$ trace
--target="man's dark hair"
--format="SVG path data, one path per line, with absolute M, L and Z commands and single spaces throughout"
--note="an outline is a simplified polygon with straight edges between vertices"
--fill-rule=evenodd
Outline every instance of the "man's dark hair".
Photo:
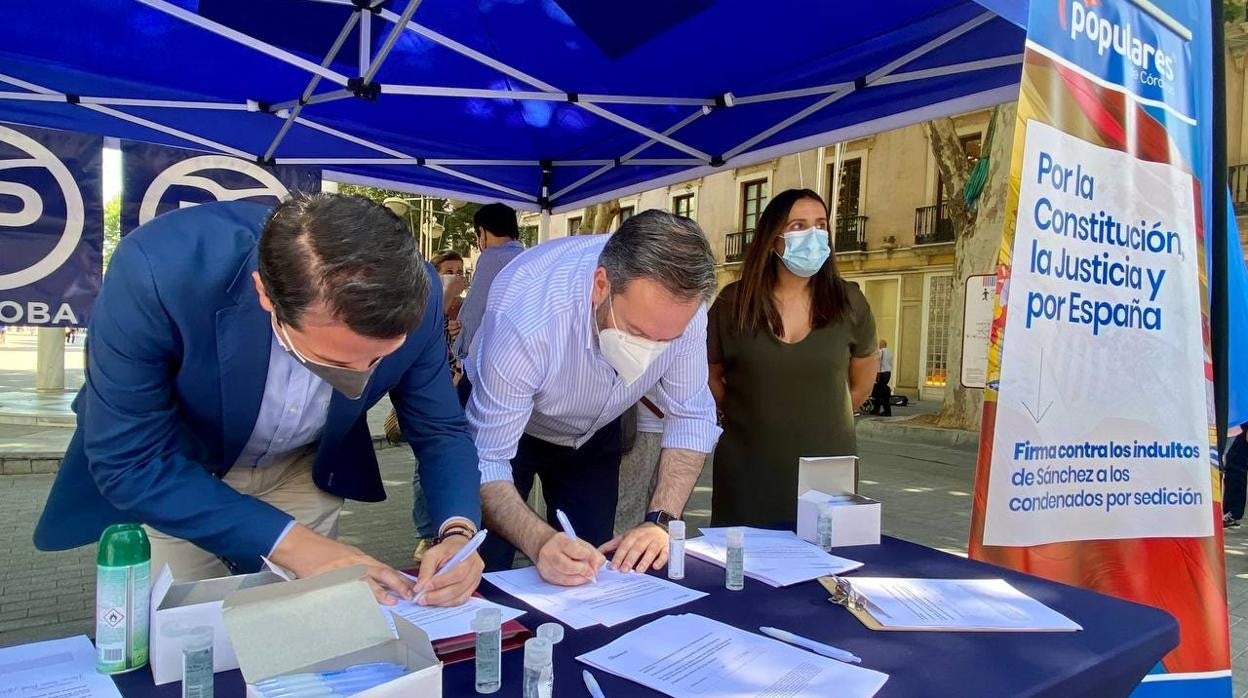
M 324 302 L 330 314 L 358 334 L 376 339 L 389 339 L 405 335 L 421 322 L 432 284 L 414 237 L 400 218 L 386 208 L 363 197 L 330 193 L 298 194 L 274 208 L 260 236 L 258 271 L 279 322 L 298 328 L 303 315 L 316 301 Z
M 502 203 L 492 203 L 483 206 L 474 214 L 473 223 L 475 228 L 482 229 L 497 237 L 508 237 L 512 239 L 518 239 L 519 231 L 516 213 L 514 209 Z
M 710 246 L 698 224 L 691 219 L 652 209 L 630 217 L 608 240 L 598 261 L 606 271 L 612 294 L 622 293 L 629 282 L 639 278 L 648 278 L 657 282 L 668 292 L 682 300 L 697 299 L 708 303 L 715 295 L 717 288 L 714 259 Z
M 431 261 L 436 270 L 441 271 L 440 267 L 444 263 L 454 261 L 463 262 L 463 256 L 454 250 L 450 249 L 446 249 L 435 254 Z

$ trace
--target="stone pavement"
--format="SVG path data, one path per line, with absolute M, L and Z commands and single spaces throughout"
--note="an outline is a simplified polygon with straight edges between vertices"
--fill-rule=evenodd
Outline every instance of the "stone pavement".
M 59 553 L 35 553 L 30 542 L 33 526 L 52 479 L 49 475 L 0 476 L 0 511 L 5 511 L 8 524 L 0 533 L 0 646 L 93 631 L 93 547 Z M 974 454 L 971 450 L 922 446 L 863 438 L 859 442 L 863 462 L 861 474 L 863 492 L 884 502 L 884 532 L 957 554 L 965 554 L 970 515 Z M 342 519 L 342 537 L 391 565 L 406 566 L 414 534 L 410 523 L 412 455 L 407 448 L 388 448 L 378 452 L 389 499 L 379 504 L 349 503 Z M 1248 676 L 1248 593 L 1248 529 L 1230 530 L 1227 540 L 1228 594 L 1231 611 L 1236 696 L 1248 698 L 1248 683 L 1240 677 Z M 711 472 L 705 470 L 688 508 L 688 518 L 694 525 L 705 524 L 709 518 Z

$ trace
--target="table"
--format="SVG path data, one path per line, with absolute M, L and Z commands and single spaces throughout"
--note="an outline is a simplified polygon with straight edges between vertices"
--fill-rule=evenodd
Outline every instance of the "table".
M 744 592 L 725 591 L 722 568 L 687 557 L 685 585 L 710 593 L 706 598 L 672 609 L 671 613 L 697 613 L 755 632 L 760 624 L 784 628 L 852 651 L 863 659 L 863 666 L 891 674 L 879 698 L 928 696 L 989 697 L 1039 696 L 1105 698 L 1128 695 L 1147 671 L 1178 643 L 1178 623 L 1164 611 L 955 556 L 886 536 L 880 545 L 837 549 L 837 554 L 867 563 L 862 575 L 943 578 L 1005 578 L 1022 591 L 1080 623 L 1085 630 L 1075 633 L 974 633 L 874 632 L 864 627 L 845 610 L 827 601 L 828 593 L 815 581 L 778 589 L 747 578 Z M 595 626 L 579 631 L 569 630 L 555 652 L 555 696 L 586 696 L 577 655 L 597 648 L 658 616 L 653 614 L 613 628 Z M 180 683 L 155 688 L 146 670 L 115 677 L 124 697 L 180 697 Z M 444 668 L 444 695 L 450 698 L 475 695 L 472 662 L 462 662 Z M 596 670 L 595 674 L 608 698 L 662 695 L 630 682 Z M 504 653 L 502 696 L 521 696 L 522 649 Z M 216 675 L 216 698 L 243 696 L 242 679 L 236 670 Z M 520 603 L 484 582 L 480 593 L 502 604 Z M 519 620 L 530 628 L 553 619 L 531 609 Z

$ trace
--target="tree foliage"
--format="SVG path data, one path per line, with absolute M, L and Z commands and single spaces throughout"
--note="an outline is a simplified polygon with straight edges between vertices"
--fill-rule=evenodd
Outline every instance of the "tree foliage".
M 120 217 L 121 213 L 121 197 L 119 193 L 105 204 L 104 213 L 104 234 L 102 251 L 103 255 L 103 266 L 106 270 L 113 254 L 120 241 L 121 233 Z
M 475 234 L 472 223 L 473 214 L 480 208 L 479 204 L 459 202 L 438 197 L 418 197 L 406 192 L 352 184 L 340 184 L 339 193 L 363 196 L 382 204 L 387 198 L 422 199 L 409 204 L 414 207 L 408 225 L 415 225 L 415 219 L 422 214 L 421 207 L 426 205 L 429 210 L 435 212 L 432 219 L 444 228 L 442 235 L 434 240 L 432 246 L 434 250 L 452 249 L 466 256 L 475 245 Z

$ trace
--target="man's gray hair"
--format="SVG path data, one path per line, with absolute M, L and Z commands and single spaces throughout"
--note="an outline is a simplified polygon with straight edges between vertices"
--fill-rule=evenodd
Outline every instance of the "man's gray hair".
M 693 220 L 659 210 L 648 210 L 627 219 L 607 242 L 598 262 L 605 269 L 613 293 L 621 293 L 632 280 L 646 278 L 655 281 L 674 296 L 682 300 L 700 300 L 706 304 L 713 299 L 717 290 L 714 257 L 708 242 L 700 227 Z

